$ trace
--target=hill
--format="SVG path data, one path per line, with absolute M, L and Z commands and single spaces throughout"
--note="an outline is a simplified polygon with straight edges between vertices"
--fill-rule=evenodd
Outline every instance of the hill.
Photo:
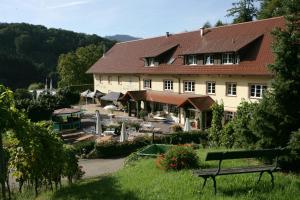
M 115 34 L 117 35 L 109 36 L 104 37 L 107 38 L 107 39 L 116 41 L 121 42 L 129 41 L 133 40 L 142 39 L 140 38 L 134 37 L 129 35 Z
M 58 59 L 60 55 L 71 51 L 75 51 L 78 48 L 92 44 L 105 46 L 106 51 L 113 46 L 114 42 L 105 38 L 100 37 L 97 35 L 89 35 L 61 29 L 49 28 L 39 25 L 34 25 L 23 23 L 0 23 L 0 82 L 13 89 L 20 87 L 26 87 L 33 82 L 40 82 L 45 80 L 45 78 L 50 76 L 57 80 L 56 68 Z

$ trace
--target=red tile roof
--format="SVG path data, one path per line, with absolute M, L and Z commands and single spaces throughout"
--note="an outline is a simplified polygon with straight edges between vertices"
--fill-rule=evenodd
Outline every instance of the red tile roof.
M 118 74 L 226 74 L 249 75 L 271 75 L 267 68 L 268 64 L 272 63 L 274 59 L 271 48 L 272 40 L 271 31 L 276 27 L 284 27 L 284 17 L 277 17 L 268 19 L 225 26 L 205 29 L 204 34 L 201 38 L 200 31 L 194 31 L 170 35 L 169 37 L 164 36 L 127 42 L 118 43 L 115 45 L 89 69 L 87 73 Z M 237 51 L 258 38 L 261 38 L 260 44 L 257 46 L 255 59 L 247 59 L 243 60 L 237 65 L 188 66 L 183 64 L 183 56 L 179 56 L 186 53 L 198 52 L 202 53 L 211 52 Z M 161 64 L 156 67 L 145 67 L 143 57 L 157 55 L 169 48 L 173 47 L 177 44 L 179 44 L 173 56 L 175 59 L 172 64 Z
M 137 91 L 128 91 L 121 99 L 121 101 L 125 101 L 129 99 L 133 99 L 135 101 L 141 101 L 156 102 L 175 105 L 178 107 L 182 107 L 188 104 L 192 105 L 195 109 L 198 109 L 202 111 L 209 110 L 212 105 L 214 101 L 211 97 L 204 95 L 184 94 L 180 94 L 172 92 L 165 92 L 149 90 L 141 90 Z

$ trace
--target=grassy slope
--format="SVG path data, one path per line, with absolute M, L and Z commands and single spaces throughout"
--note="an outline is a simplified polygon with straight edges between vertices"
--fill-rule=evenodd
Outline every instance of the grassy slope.
M 233 175 L 229 176 L 221 176 L 217 178 L 218 196 L 214 196 L 212 189 L 212 182 L 210 179 L 205 188 L 201 190 L 203 180 L 192 175 L 192 172 L 189 170 L 177 172 L 165 172 L 156 168 L 155 163 L 153 159 L 148 159 L 139 161 L 133 166 L 127 167 L 112 175 L 96 178 L 84 180 L 70 187 L 65 187 L 57 192 L 53 193 L 48 192 L 40 195 L 38 199 L 44 200 L 45 199 L 68 199 L 72 200 L 83 199 L 106 199 L 155 200 L 164 199 L 162 200 L 189 199 L 244 199 L 257 199 L 261 200 L 266 199 L 286 199 L 291 200 L 299 198 L 300 194 L 300 178 L 294 175 L 285 175 L 281 173 L 275 173 L 275 188 L 271 190 L 270 177 L 265 173 L 261 181 L 258 185 L 254 184 L 258 177 L 258 174 Z M 251 160 L 236 161 L 228 161 L 224 162 L 224 166 L 238 166 L 251 164 L 255 163 Z M 204 157 L 205 152 L 201 149 L 200 158 Z M 211 161 L 210 166 L 218 164 Z M 27 195 L 25 199 L 31 199 Z M 24 199 L 23 196 L 18 199 Z

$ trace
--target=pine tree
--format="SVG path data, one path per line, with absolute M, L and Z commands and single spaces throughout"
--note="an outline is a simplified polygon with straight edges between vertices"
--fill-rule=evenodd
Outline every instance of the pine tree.
M 234 7 L 230 9 L 227 10 L 228 13 L 227 16 L 231 16 L 234 17 L 233 22 L 234 23 L 238 23 L 252 21 L 257 14 L 257 9 L 254 4 L 255 0 L 240 0 L 237 2 L 232 4 Z
M 286 28 L 280 29 L 276 29 L 273 33 L 275 41 L 273 47 L 273 51 L 275 55 L 275 63 L 269 66 L 274 75 L 274 79 L 272 83 L 272 89 L 268 92 L 259 105 L 254 114 L 251 124 L 252 130 L 260 139 L 259 144 L 264 147 L 275 147 L 279 146 L 283 147 L 287 146 L 290 136 L 293 131 L 297 131 L 300 127 L 300 48 L 300 0 L 285 0 L 284 4 L 290 14 L 285 16 L 286 24 Z

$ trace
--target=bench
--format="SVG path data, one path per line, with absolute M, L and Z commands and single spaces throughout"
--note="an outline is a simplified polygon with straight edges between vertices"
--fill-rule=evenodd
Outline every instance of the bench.
M 276 148 L 278 149 L 272 149 L 250 150 L 233 151 L 217 152 L 208 152 L 206 156 L 205 161 L 219 161 L 217 168 L 213 168 L 203 169 L 194 170 L 193 174 L 204 179 L 204 182 L 202 188 L 203 189 L 205 185 L 208 178 L 211 178 L 213 181 L 214 193 L 216 194 L 217 191 L 216 186 L 216 176 L 225 175 L 235 174 L 254 173 L 260 173 L 257 183 L 259 183 L 264 172 L 267 172 L 271 177 L 272 188 L 274 185 L 274 178 L 273 173 L 281 169 L 278 166 L 278 157 L 285 153 L 285 149 Z M 238 159 L 245 159 L 248 158 L 263 158 L 273 162 L 269 164 L 265 164 L 257 166 L 250 166 L 230 168 L 222 168 L 221 166 L 223 160 Z

